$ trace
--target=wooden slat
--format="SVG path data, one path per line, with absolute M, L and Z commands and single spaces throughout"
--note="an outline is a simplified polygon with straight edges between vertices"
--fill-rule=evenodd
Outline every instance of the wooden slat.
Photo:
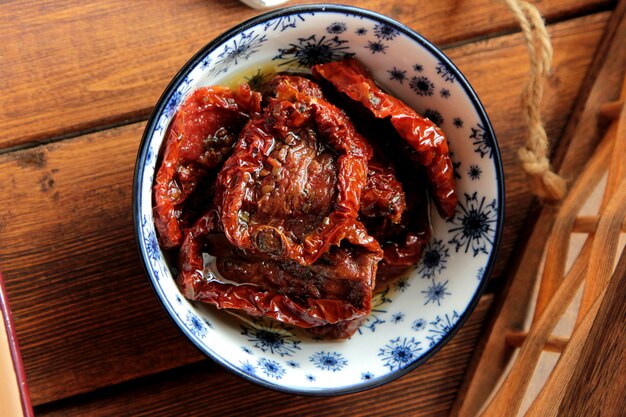
M 517 157 L 517 150 L 525 141 L 527 127 L 518 96 L 525 84 L 529 67 L 527 53 L 521 36 L 515 35 L 473 44 L 446 52 L 467 76 L 487 110 L 499 142 L 503 161 L 506 193 L 506 221 L 500 255 L 494 276 L 500 276 L 521 232 L 526 225 L 529 210 L 534 201 L 527 187 L 527 178 L 521 167 Z M 553 39 L 554 51 L 553 73 L 544 87 L 543 115 L 548 137 L 554 141 L 560 138 L 588 67 L 607 21 L 608 14 L 603 13 L 550 26 L 549 32 Z
M 145 118 L 168 82 L 185 62 L 206 43 L 237 22 L 259 13 L 233 0 L 225 1 L 186 0 L 172 1 L 139 0 L 130 2 L 123 0 L 100 1 L 48 0 L 36 2 L 18 1 L 0 2 L 0 88 L 3 104 L 0 108 L 0 125 L 4 128 L 0 140 L 0 148 L 12 147 L 53 137 L 119 123 L 125 120 Z M 444 45 L 473 37 L 516 28 L 514 21 L 505 7 L 492 0 L 443 1 L 417 0 L 398 0 L 383 2 L 376 0 L 330 0 L 334 2 L 352 4 L 384 13 L 416 29 L 438 44 Z M 564 0 L 557 2 L 538 2 L 538 7 L 548 19 L 556 19 L 611 5 L 609 0 Z
M 543 257 L 545 245 L 557 213 L 556 207 L 544 206 L 531 220 L 532 232 L 527 239 L 521 239 L 520 252 L 509 267 L 513 275 L 509 278 L 494 304 L 492 320 L 487 323 L 484 337 L 479 344 L 450 416 L 475 416 L 485 403 L 507 369 L 515 350 L 506 344 L 505 334 L 513 330 L 523 330 L 531 302 L 539 268 Z M 626 30 L 623 18 L 626 2 L 621 1 L 613 13 L 601 41 L 594 55 L 594 60 L 589 69 L 572 114 L 555 152 L 558 172 L 566 178 L 576 178 L 593 152 L 602 135 L 597 116 L 597 109 L 601 103 L 617 98 L 619 94 L 619 84 L 622 79 L 624 50 L 621 43 Z
M 34 404 L 38 404 L 195 361 L 200 357 L 176 332 L 159 308 L 140 267 L 132 235 L 130 186 L 134 159 L 143 124 L 139 123 L 90 135 L 0 156 L 0 172 L 4 173 L 0 186 L 0 200 L 11 203 L 0 214 L 0 259 L 12 305 Z M 484 102 L 498 132 L 505 161 L 507 180 L 507 217 L 504 247 L 498 262 L 499 271 L 506 262 L 530 201 L 525 179 L 519 171 L 514 150 L 523 142 L 524 128 L 514 91 L 520 91 L 526 76 L 525 48 L 518 34 L 451 49 L 449 54 L 465 71 Z M 562 127 L 608 14 L 603 13 L 555 25 L 551 29 L 556 49 L 554 81 L 546 91 L 548 131 L 558 132 Z
M 624 342 L 626 335 L 626 261 L 626 251 L 624 251 L 612 278 L 588 337 L 583 346 L 581 355 L 572 377 L 569 382 L 564 397 L 557 415 L 577 417 L 594 415 L 611 416 L 622 416 L 626 407 L 626 398 L 624 394 L 626 390 L 626 346 Z
M 602 104 L 599 109 L 599 113 L 601 117 L 605 118 L 610 120 L 619 118 L 621 112 L 624 105 L 624 100 L 620 100 L 618 101 L 614 101 Z
M 577 217 L 573 226 L 572 233 L 594 233 L 597 228 L 598 222 L 598 216 L 580 216 Z M 626 217 L 620 226 L 623 233 L 626 233 Z
M 451 405 L 480 332 L 481 327 L 491 303 L 492 296 L 488 295 L 482 298 L 476 309 L 454 339 L 437 354 L 422 366 L 397 380 L 369 391 L 344 396 L 323 398 L 289 395 L 257 387 L 221 370 L 217 372 L 210 364 L 204 363 L 122 386 L 99 393 L 37 409 L 37 416 L 107 416 L 130 415 L 171 416 L 175 415 L 262 416 L 310 415 L 331 417 L 372 415 L 381 416 L 407 415 L 416 417 L 445 415 Z
M 528 410 L 527 417 L 539 416 L 544 417 L 573 414 L 572 412 L 566 413 L 559 413 L 560 406 L 564 405 L 569 406 L 572 402 L 570 398 L 565 404 L 563 399 L 568 389 L 573 385 L 585 384 L 591 388 L 587 392 L 602 396 L 606 392 L 623 393 L 626 380 L 624 372 L 617 371 L 618 377 L 616 381 L 612 380 L 617 367 L 613 361 L 622 359 L 625 351 L 623 346 L 615 346 L 614 342 L 620 340 L 620 330 L 624 335 L 626 319 L 623 308 L 621 318 L 614 312 L 608 316 L 615 316 L 616 321 L 623 324 L 616 329 L 612 327 L 612 323 L 603 322 L 607 317 L 606 308 L 602 309 L 602 304 L 618 301 L 622 306 L 626 305 L 618 298 L 614 298 L 621 288 L 612 288 L 626 277 L 626 249 L 622 255 L 609 284 L 609 290 L 605 289 L 582 319 L 577 324 L 572 335 L 570 342 L 556 364 L 543 387 Z M 594 374 L 602 374 L 602 382 L 589 384 L 590 376 L 583 378 L 579 376 L 590 371 Z M 588 355 L 593 350 L 593 356 L 602 359 L 592 365 L 593 359 L 582 357 L 582 353 L 586 346 Z M 597 333 L 593 336 L 594 326 L 596 332 L 604 332 L 611 329 L 600 341 L 597 337 Z M 581 404 L 569 410 L 582 410 Z M 601 401 L 613 408 L 611 401 Z M 592 369 L 600 363 L 603 369 Z M 624 406 L 615 409 L 623 411 Z M 609 389 L 607 383 L 613 385 Z M 601 391 L 599 385 L 604 385 Z M 605 413 L 611 409 L 605 408 Z M 589 415 L 588 411 L 582 415 Z M 622 387 L 618 386 L 621 380 Z M 593 404 L 595 409 L 598 404 Z
M 568 337 L 554 336 L 549 336 L 547 339 L 543 350 L 553 352 L 563 352 L 567 345 L 568 345 L 569 339 Z M 527 338 L 528 332 L 512 332 L 505 335 L 505 340 L 508 346 L 513 347 L 521 347 Z

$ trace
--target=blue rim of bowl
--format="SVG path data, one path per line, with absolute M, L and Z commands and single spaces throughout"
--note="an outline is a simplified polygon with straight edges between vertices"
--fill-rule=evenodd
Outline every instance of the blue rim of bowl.
M 149 118 L 140 143 L 133 180 L 133 216 L 136 242 L 144 268 L 154 291 L 168 315 L 176 326 L 199 351 L 236 375 L 270 389 L 293 394 L 306 395 L 329 396 L 354 393 L 377 387 L 396 379 L 415 369 L 437 353 L 442 347 L 446 345 L 464 324 L 480 300 L 493 269 L 499 250 L 504 219 L 504 179 L 501 157 L 496 137 L 489 119 L 480 100 L 462 73 L 444 53 L 419 34 L 402 23 L 373 11 L 351 6 L 326 4 L 291 6 L 263 13 L 241 23 L 221 34 L 198 51 L 176 74 L 159 99 Z M 197 65 L 202 59 L 230 37 L 259 24 L 278 17 L 306 12 L 323 13 L 347 13 L 391 25 L 422 46 L 452 69 L 478 114 L 492 142 L 498 201 L 497 211 L 498 217 L 493 248 L 480 284 L 462 315 L 448 333 L 438 343 L 408 366 L 384 376 L 361 383 L 339 388 L 317 388 L 309 389 L 293 388 L 269 382 L 244 372 L 236 366 L 198 342 L 183 324 L 176 320 L 176 313 L 161 291 L 152 273 L 141 232 L 140 194 L 146 157 L 149 149 L 150 139 L 153 135 L 159 119 L 168 101 L 181 82 Z

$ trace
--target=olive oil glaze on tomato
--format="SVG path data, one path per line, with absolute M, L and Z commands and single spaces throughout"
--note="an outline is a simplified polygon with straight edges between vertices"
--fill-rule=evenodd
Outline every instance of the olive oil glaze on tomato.
M 260 70 L 248 78 L 249 83 L 229 83 L 232 87 L 204 87 L 194 91 L 177 112 L 170 124 L 154 188 L 154 215 L 161 245 L 178 255 L 179 268 L 178 284 L 187 298 L 258 316 L 265 316 L 308 329 L 313 334 L 339 338 L 350 337 L 370 312 L 372 294 L 377 284 L 396 278 L 417 262 L 431 234 L 428 195 L 432 195 L 441 216 L 452 216 L 456 202 L 452 167 L 444 135 L 430 120 L 423 118 L 399 100 L 383 92 L 355 59 L 313 66 L 312 75 L 288 74 L 265 75 Z

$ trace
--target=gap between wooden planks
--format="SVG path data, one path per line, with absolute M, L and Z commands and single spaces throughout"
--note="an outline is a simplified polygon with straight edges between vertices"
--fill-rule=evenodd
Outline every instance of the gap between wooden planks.
M 12 202 L 0 216 L 0 258 L 13 308 L 33 400 L 39 404 L 197 361 L 202 357 L 177 333 L 157 304 L 140 267 L 133 239 L 130 204 L 130 187 L 135 154 L 144 123 L 140 123 L 23 151 L 0 156 L 0 169 L 7 177 L 0 185 L 0 199 Z M 526 79 L 525 47 L 520 35 L 510 35 L 449 50 L 449 54 L 467 73 L 490 113 L 501 143 L 507 179 L 507 216 L 505 240 L 498 265 L 504 265 L 531 201 L 523 176 L 518 169 L 514 151 L 523 141 L 524 125 L 514 92 L 520 90 Z M 556 137 L 561 130 L 609 14 L 601 13 L 555 25 L 550 28 L 556 48 L 555 73 L 546 95 L 548 130 Z
M 236 23 L 259 13 L 235 1 L 205 0 L 141 0 L 130 2 L 123 0 L 96 1 L 52 0 L 33 2 L 23 0 L 0 3 L 0 57 L 0 87 L 5 105 L 0 106 L 0 124 L 3 128 L 0 149 L 13 147 L 118 124 L 125 121 L 145 118 L 170 80 L 186 61 L 206 43 Z M 354 5 L 380 12 L 398 20 L 421 33 L 439 46 L 490 34 L 518 29 L 506 7 L 495 0 L 395 0 L 383 2 L 376 0 L 330 0 Z M 610 7 L 610 0 L 563 0 L 556 2 L 538 2 L 539 9 L 548 19 L 553 20 Z

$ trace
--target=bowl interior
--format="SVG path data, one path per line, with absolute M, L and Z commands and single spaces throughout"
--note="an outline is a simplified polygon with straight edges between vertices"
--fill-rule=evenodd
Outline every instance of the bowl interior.
M 381 384 L 415 367 L 433 354 L 451 337 L 474 307 L 493 264 L 502 226 L 503 184 L 497 144 L 484 110 L 468 83 L 454 66 L 443 54 L 414 32 L 396 22 L 374 13 L 343 6 L 299 6 L 272 12 L 243 23 L 210 43 L 183 68 L 161 98 L 146 129 L 138 158 L 135 182 L 135 218 L 140 249 L 155 291 L 178 326 L 198 348 L 228 368 L 258 383 L 289 392 L 331 394 L 355 391 Z M 168 125 L 177 108 L 191 90 L 204 85 L 228 85 L 234 81 L 267 75 L 271 69 L 285 70 L 343 58 L 354 56 L 366 65 L 381 86 L 439 125 L 447 136 L 453 160 L 459 201 L 454 219 L 446 222 L 432 209 L 433 236 L 420 261 L 414 268 L 375 296 L 372 312 L 367 321 L 351 339 L 342 341 L 312 338 L 289 326 L 263 319 L 242 318 L 183 298 L 175 283 L 175 266 L 168 263 L 157 242 L 152 215 L 152 187 L 157 158 Z

